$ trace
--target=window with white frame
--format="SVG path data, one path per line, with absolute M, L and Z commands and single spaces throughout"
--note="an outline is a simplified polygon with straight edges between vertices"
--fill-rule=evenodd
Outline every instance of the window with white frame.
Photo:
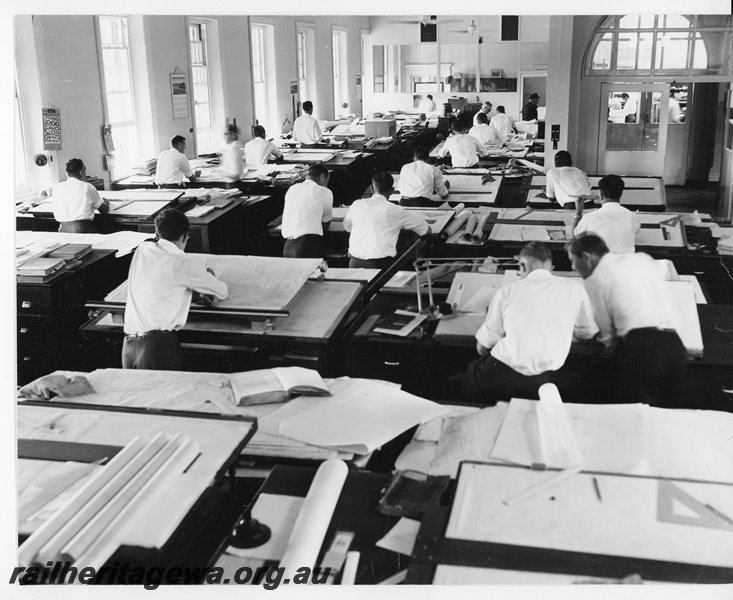
M 194 109 L 196 149 L 198 154 L 212 152 L 214 141 L 213 136 L 209 70 L 207 53 L 206 24 L 202 22 L 189 21 L 189 43 L 191 62 Z
M 267 24 L 253 23 L 251 27 L 252 65 L 252 79 L 254 91 L 255 120 L 266 129 L 268 137 L 277 134 L 281 131 L 277 124 L 274 55 L 274 26 Z
M 314 30 L 312 27 L 298 26 L 296 35 L 297 49 L 297 62 L 299 89 L 299 94 L 301 102 L 306 100 L 315 101 L 316 89 L 315 71 L 314 54 L 315 56 Z
M 332 35 L 333 80 L 334 92 L 334 116 L 337 117 L 342 114 L 347 114 L 350 112 L 349 107 L 344 105 L 348 103 L 348 87 L 346 31 L 333 30 Z
M 138 147 L 133 98 L 131 69 L 126 17 L 99 16 L 99 33 L 102 58 L 104 90 L 104 103 L 107 121 L 111 128 L 114 147 L 113 155 L 114 159 L 111 175 L 114 180 L 130 172 L 138 157 Z

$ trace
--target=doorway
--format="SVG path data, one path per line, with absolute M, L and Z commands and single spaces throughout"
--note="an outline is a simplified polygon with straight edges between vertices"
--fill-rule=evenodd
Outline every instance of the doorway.
M 664 177 L 667 146 L 667 131 L 669 96 L 669 84 L 610 84 L 604 83 L 601 87 L 601 106 L 599 128 L 599 153 L 598 172 L 604 174 L 612 173 L 622 175 Z

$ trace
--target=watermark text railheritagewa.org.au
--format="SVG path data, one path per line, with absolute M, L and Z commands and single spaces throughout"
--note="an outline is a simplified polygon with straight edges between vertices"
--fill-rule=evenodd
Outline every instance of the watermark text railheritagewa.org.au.
M 138 566 L 133 567 L 128 563 L 115 562 L 112 566 L 106 566 L 99 569 L 72 567 L 70 562 L 49 562 L 45 566 L 15 567 L 8 583 L 33 584 L 58 584 L 67 583 L 140 585 L 149 590 L 157 589 L 161 584 L 261 584 L 266 590 L 274 590 L 281 584 L 322 584 L 327 582 L 331 569 L 302 567 L 297 569 L 292 579 L 284 578 L 285 569 L 281 567 L 259 567 L 255 569 L 244 567 L 237 569 L 232 578 L 226 577 L 222 567 L 156 567 L 146 568 Z

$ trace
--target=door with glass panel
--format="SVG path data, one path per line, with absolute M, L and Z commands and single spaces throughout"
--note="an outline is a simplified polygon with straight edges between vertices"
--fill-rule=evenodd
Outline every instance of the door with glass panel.
M 666 151 L 669 90 L 669 84 L 602 84 L 599 131 L 599 156 L 598 173 L 603 174 L 636 175 L 663 177 Z

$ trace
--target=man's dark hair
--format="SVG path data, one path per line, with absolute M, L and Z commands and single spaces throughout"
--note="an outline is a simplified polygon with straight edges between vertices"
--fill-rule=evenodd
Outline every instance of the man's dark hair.
M 266 135 L 266 131 L 264 127 L 260 125 L 255 125 L 253 128 L 253 133 L 255 137 L 263 138 L 264 139 Z
M 453 131 L 457 133 L 462 133 L 464 130 L 464 126 L 462 122 L 460 121 L 455 121 L 452 126 Z
M 226 128 L 225 132 L 228 136 L 229 134 L 238 136 L 240 135 L 240 131 L 239 127 L 233 124 L 228 124 Z
M 562 150 L 556 153 L 554 157 L 554 161 L 555 167 L 566 167 L 572 166 L 572 158 L 569 152 Z
M 623 193 L 625 185 L 623 180 L 620 176 L 614 175 L 608 175 L 602 178 L 601 178 L 598 185 L 600 190 L 606 199 L 619 201 Z
M 476 118 L 477 123 L 482 124 L 488 124 L 488 119 L 486 113 L 482 112 L 478 112 Z
M 565 250 L 577 257 L 581 257 L 584 252 L 596 256 L 601 257 L 608 253 L 609 249 L 605 242 L 599 236 L 592 234 L 582 234 L 570 241 L 565 246 Z
M 543 263 L 548 261 L 552 264 L 552 255 L 550 250 L 547 245 L 539 241 L 533 241 L 526 244 L 520 251 L 520 256 L 531 258 Z
M 414 159 L 423 161 L 427 161 L 429 157 L 429 151 L 425 146 L 420 146 L 415 148 L 413 155 Z
M 376 172 L 372 179 L 372 185 L 375 192 L 379 194 L 383 194 L 387 192 L 393 188 L 394 180 L 391 174 L 387 172 Z
M 172 138 L 170 143 L 171 147 L 174 147 L 186 141 L 185 137 L 181 135 L 177 135 Z
M 433 100 L 433 96 L 429 94 L 427 95 L 427 99 Z
M 496 112 L 499 113 L 503 113 L 505 112 L 505 108 L 503 105 L 499 105 L 498 107 L 497 105 Z
M 311 179 L 318 180 L 320 177 L 329 175 L 329 172 L 327 168 L 321 164 L 315 164 L 310 166 L 307 172 L 307 177 Z
M 185 214 L 175 209 L 169 208 L 159 213 L 155 219 L 156 234 L 159 239 L 163 239 L 174 242 L 180 239 L 188 233 L 189 227 L 189 221 Z
M 490 110 L 493 106 L 493 104 L 489 101 L 488 100 L 484 102 L 484 106 L 487 106 Z
M 311 101 L 304 101 L 302 104 L 302 109 L 307 112 L 308 112 L 312 111 L 313 107 L 313 105 Z
M 67 174 L 80 175 L 85 166 L 82 160 L 77 158 L 73 158 L 66 162 L 65 170 Z

